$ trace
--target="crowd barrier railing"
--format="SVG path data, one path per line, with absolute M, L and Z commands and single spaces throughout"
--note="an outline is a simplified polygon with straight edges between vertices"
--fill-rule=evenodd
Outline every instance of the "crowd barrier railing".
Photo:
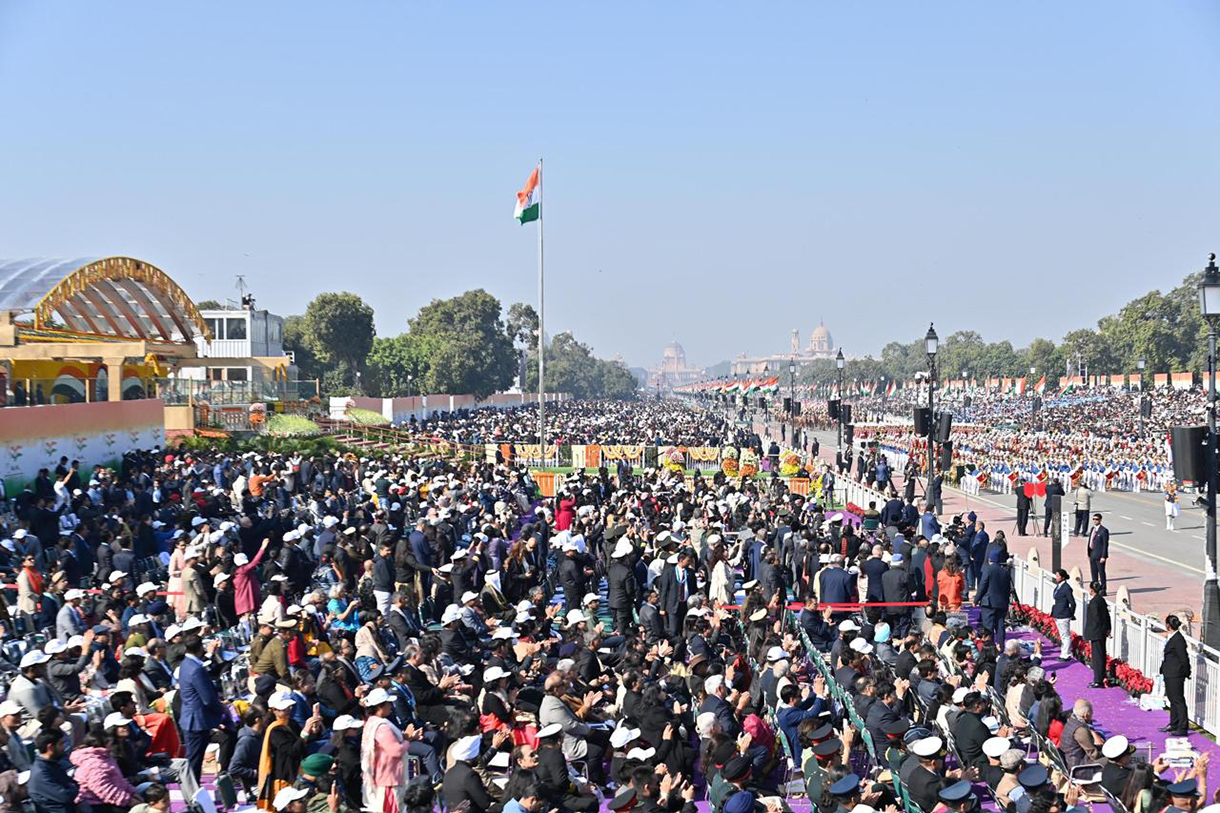
M 1107 601 L 1111 613 L 1113 634 L 1107 646 L 1109 657 L 1120 659 L 1141 672 L 1145 678 L 1157 682 L 1168 632 L 1160 619 L 1135 612 L 1127 605 Z M 1185 691 L 1190 720 L 1214 736 L 1220 736 L 1220 652 L 1189 636 L 1185 636 L 1192 663 L 1192 677 L 1188 679 Z M 1043 613 L 1048 613 L 1053 605 L 1054 579 L 1052 573 L 1015 555 L 1012 560 L 1013 589 L 1018 602 Z M 1078 635 L 1083 631 L 1087 603 L 1080 582 L 1073 582 L 1073 588 L 1077 595 L 1077 614 L 1070 627 Z M 1156 694 L 1164 693 L 1159 685 Z

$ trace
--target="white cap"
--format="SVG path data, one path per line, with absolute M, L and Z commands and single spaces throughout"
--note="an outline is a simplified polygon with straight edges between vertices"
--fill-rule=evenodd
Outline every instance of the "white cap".
M 6 700 L 0 703 L 0 717 L 18 715 L 24 714 L 24 708 L 19 704 L 12 700 Z
M 516 637 L 511 628 L 506 626 L 501 626 L 492 632 L 490 636 L 492 640 L 507 639 Z
M 620 749 L 640 736 L 640 729 L 635 729 L 625 726 L 620 725 L 611 733 L 610 740 L 611 745 L 616 749 Z
M 346 714 L 338 716 L 334 721 L 332 727 L 336 731 L 341 731 L 361 728 L 364 724 L 364 720 Z
M 584 612 L 579 609 L 572 609 L 566 613 L 566 620 L 568 625 L 574 625 L 582 622 L 586 620 Z
M 839 626 L 839 631 L 860 631 L 860 626 L 850 619 L 846 619 Z
M 111 584 L 117 583 L 127 576 L 126 572 L 116 570 L 110 573 L 107 580 Z
M 104 729 L 119 728 L 129 725 L 132 721 L 119 712 L 112 712 L 105 717 L 103 725 Z
M 928 757 L 938 753 L 943 747 L 943 742 L 941 738 L 937 736 L 932 736 L 914 741 L 910 746 L 911 752 L 917 756 L 922 757 Z
M 451 559 L 455 561 L 459 559 L 464 558 L 468 555 L 468 550 L 464 548 L 459 548 L 452 554 Z
M 965 698 L 972 690 L 968 687 L 960 687 L 955 689 L 952 696 L 952 702 L 955 704 L 961 704 Z
M 182 632 L 189 632 L 196 629 L 203 628 L 205 625 L 203 621 L 197 617 L 193 616 L 185 621 L 181 626 Z
M 327 528 L 331 528 L 339 523 L 339 518 L 332 516 L 325 516 L 322 521 L 323 526 Z
M 25 669 L 34 666 L 46 663 L 50 660 L 50 656 L 44 652 L 39 650 L 32 650 L 23 655 L 18 668 Z
M 282 710 L 286 710 L 295 707 L 295 701 L 289 692 L 280 691 L 272 694 L 268 701 L 268 706 L 273 709 Z
M 283 574 L 274 574 L 270 580 L 276 582 L 284 582 L 288 581 L 288 577 Z
M 982 749 L 985 755 L 994 759 L 999 759 L 1000 756 L 1011 747 L 1011 741 L 1005 737 L 990 737 L 983 744 Z
M 361 702 L 366 707 L 376 707 L 392 701 L 392 697 L 381 687 L 376 687 L 369 691 Z
M 188 546 L 184 552 L 184 560 L 197 559 L 200 555 L 198 548 L 194 546 Z
M 27 529 L 20 528 L 13 532 L 13 538 L 18 539 L 22 539 L 26 537 L 28 533 Z
M 453 604 L 449 604 L 443 612 L 441 619 L 441 624 L 445 625 L 461 619 L 461 608 Z
M 166 630 L 166 640 L 171 640 L 182 632 L 182 630 L 180 626 L 176 624 L 171 624 Z
M 244 552 L 239 552 L 234 554 L 233 561 L 235 566 L 243 566 L 249 563 L 249 558 Z
M 192 518 L 191 523 L 192 527 L 197 527 L 207 522 L 201 517 L 195 516 L 197 517 Z M 203 489 L 197 489 L 196 492 L 201 492 Z
M 557 723 L 551 723 L 538 730 L 536 736 L 541 739 L 557 735 L 562 731 L 562 727 Z
M 772 663 L 788 659 L 788 655 L 781 646 L 773 646 L 767 651 L 766 660 L 768 663 Z
M 290 785 L 283 788 L 276 793 L 273 802 L 273 807 L 278 811 L 286 809 L 292 803 L 309 795 L 309 790 L 305 789 L 299 789 Z
M 83 599 L 86 595 L 84 591 L 80 589 L 74 588 L 65 592 L 64 596 L 65 600 L 70 601 L 81 599 Z
M 142 647 L 133 646 L 125 649 L 123 654 L 126 656 L 138 656 L 148 658 L 148 651 Z
M 622 558 L 631 554 L 633 546 L 630 540 L 626 537 L 620 537 L 617 542 L 612 554 L 612 558 Z
M 136 613 L 129 619 L 128 626 L 134 626 L 140 624 L 148 623 L 149 619 L 142 613 Z
M 483 677 L 483 683 L 485 684 L 507 677 L 510 673 L 502 669 L 501 667 L 493 665 L 484 670 Z
M 587 605 L 594 602 L 600 602 L 600 596 L 596 593 L 587 593 L 582 600 L 582 606 Z
M 656 752 L 656 748 L 651 747 L 647 748 L 633 748 L 625 754 L 626 759 L 642 761 L 646 761 L 652 758 Z
M 230 578 L 230 574 L 222 572 L 216 575 L 214 579 L 214 586 L 219 587 L 222 583 Z
M 1127 753 L 1130 749 L 1128 737 L 1122 735 L 1117 735 L 1111 737 L 1105 741 L 1102 747 L 1102 755 L 1108 759 L 1118 759 Z
M 83 648 L 84 644 L 84 639 L 82 635 L 77 634 L 70 637 L 67 642 L 68 649 L 79 648 Z
M 68 646 L 65 642 L 57 640 L 50 640 L 45 647 L 45 651 L 47 655 L 53 655 L 61 653 L 67 650 Z
M 873 646 L 862 638 L 856 638 L 851 641 L 850 648 L 858 653 L 869 654 L 873 651 Z
M 136 589 L 137 595 L 141 597 L 149 593 L 157 591 L 157 585 L 151 582 L 143 582 Z
M 470 601 L 478 599 L 479 595 L 476 591 L 467 591 L 462 594 L 460 603 L 464 605 Z

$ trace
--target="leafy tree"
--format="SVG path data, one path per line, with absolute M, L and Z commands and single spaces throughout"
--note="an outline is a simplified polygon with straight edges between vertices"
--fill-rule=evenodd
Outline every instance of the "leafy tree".
M 400 397 L 425 394 L 426 377 L 429 367 L 429 349 L 426 341 L 408 332 L 392 338 L 375 338 L 366 362 L 369 378 L 367 383 L 370 391 L 382 397 Z
M 221 305 L 217 300 L 211 299 L 206 299 L 195 304 L 198 310 L 215 310 L 222 309 Z
M 347 383 L 356 384 L 356 374 L 360 370 L 371 348 L 375 334 L 373 319 L 373 309 L 354 293 L 322 293 L 308 305 L 305 316 L 304 333 L 306 342 L 320 359 L 337 364 L 343 361 L 349 377 Z
M 1054 381 L 1063 369 L 1062 357 L 1053 342 L 1044 338 L 1036 338 L 1031 342 L 1026 354 L 1027 367 L 1032 366 L 1036 368 L 1035 379 L 1046 375 L 1050 381 Z M 1037 383 L 1036 380 L 1028 383 L 1032 386 Z
M 622 363 L 597 359 L 588 346 L 581 343 L 569 332 L 563 332 L 553 337 L 546 348 L 546 387 L 549 392 L 565 392 L 581 398 L 630 398 L 635 396 L 638 386 L 636 379 Z M 538 385 L 537 355 L 536 351 L 530 354 L 527 370 L 527 390 L 536 390 Z
M 300 315 L 285 317 L 282 334 L 282 343 L 285 350 L 293 353 L 299 377 L 306 379 L 321 379 L 333 369 L 333 365 L 318 358 L 307 338 L 307 327 L 306 318 Z
M 535 309 L 529 304 L 519 302 L 513 304 L 509 309 L 507 317 L 507 329 L 511 340 L 516 347 L 536 347 L 539 321 L 538 315 Z
M 449 299 L 434 300 L 409 321 L 409 335 L 429 350 L 429 366 L 424 378 L 427 391 L 474 395 L 480 399 L 509 387 L 517 371 L 517 358 L 509 332 L 501 317 L 501 304 L 496 298 L 481 288 Z

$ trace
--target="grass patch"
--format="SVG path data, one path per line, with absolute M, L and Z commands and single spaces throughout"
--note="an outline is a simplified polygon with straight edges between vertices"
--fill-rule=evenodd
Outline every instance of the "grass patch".
M 363 425 L 380 426 L 389 425 L 390 421 L 380 413 L 371 410 L 356 408 L 349 408 L 346 413 L 346 417 L 353 423 Z
M 321 431 L 318 425 L 304 416 L 278 413 L 269 413 L 266 419 L 266 434 L 276 437 L 310 437 L 318 435 Z

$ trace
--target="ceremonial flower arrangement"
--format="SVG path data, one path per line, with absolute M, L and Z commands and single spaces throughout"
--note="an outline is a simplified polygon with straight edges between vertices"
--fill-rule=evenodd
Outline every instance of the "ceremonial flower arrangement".
M 789 452 L 781 459 L 780 474 L 786 476 L 792 476 L 798 474 L 801 470 L 800 458 L 793 452 Z
M 844 510 L 859 517 L 863 517 L 864 513 L 864 509 L 854 503 L 848 502 Z
M 681 447 L 670 447 L 664 452 L 663 464 L 666 469 L 679 473 L 685 473 L 685 456 Z
M 758 460 L 753 450 L 746 449 L 742 451 L 740 462 L 740 475 L 744 477 L 752 477 L 758 474 Z
M 738 455 L 737 449 L 733 447 L 725 447 L 722 452 L 721 470 L 729 477 L 737 476 L 739 470 Z

